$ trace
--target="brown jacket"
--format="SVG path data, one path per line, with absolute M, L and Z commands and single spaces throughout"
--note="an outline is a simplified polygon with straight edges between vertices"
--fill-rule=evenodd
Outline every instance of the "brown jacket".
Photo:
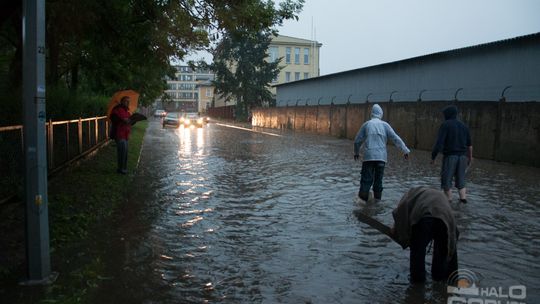
M 437 218 L 443 221 L 447 228 L 448 242 L 448 258 L 451 258 L 456 248 L 457 235 L 456 222 L 451 208 L 447 198 L 441 191 L 425 187 L 416 187 L 409 190 L 401 199 L 397 207 L 393 211 L 395 240 L 405 249 L 409 246 L 412 230 L 412 226 L 416 224 L 424 217 L 430 217 Z

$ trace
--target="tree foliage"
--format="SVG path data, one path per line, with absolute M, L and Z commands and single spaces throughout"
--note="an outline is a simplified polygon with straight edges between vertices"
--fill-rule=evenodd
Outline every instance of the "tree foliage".
M 211 67 L 216 72 L 216 79 L 214 83 L 218 94 L 224 96 L 226 100 L 235 99 L 237 104 L 236 109 L 236 117 L 243 120 L 247 115 L 248 111 L 251 107 L 258 106 L 271 102 L 273 97 L 268 87 L 271 82 L 278 74 L 280 70 L 279 61 L 269 62 L 267 52 L 271 39 L 271 32 L 267 31 L 265 32 L 251 33 L 247 31 L 236 31 L 225 36 L 223 40 L 219 43 L 214 53 L 214 61 Z
M 231 27 L 227 25 L 222 38 L 212 50 L 214 62 L 208 67 L 216 73 L 214 84 L 218 93 L 227 100 L 235 99 L 237 104 L 236 111 L 236 119 L 245 119 L 250 108 L 272 102 L 273 96 L 267 87 L 280 71 L 279 62 L 269 62 L 267 52 L 272 36 L 277 34 L 276 26 L 281 25 L 285 19 L 297 19 L 296 14 L 301 10 L 304 0 L 295 1 L 289 0 L 280 2 L 280 8 L 275 10 L 275 4 L 271 1 L 264 2 L 254 1 L 239 1 L 250 4 L 242 7 L 246 11 L 241 15 L 249 17 L 253 16 L 260 16 L 259 20 L 254 19 L 249 20 L 255 24 L 246 23 L 242 26 Z
M 254 0 L 46 0 L 46 76 L 47 86 L 64 87 L 70 90 L 75 100 L 81 92 L 92 95 L 110 96 L 116 90 L 131 88 L 141 92 L 141 104 L 149 103 L 162 94 L 165 87 L 165 76 L 174 76 L 174 70 L 171 66 L 171 60 L 182 60 L 185 55 L 196 50 L 209 49 L 212 44 L 226 35 L 239 29 L 253 33 L 263 32 L 287 19 L 294 18 L 304 0 L 295 1 L 291 0 L 282 1 L 278 6 L 272 1 Z M 15 92 L 20 91 L 22 79 L 22 0 L 1 0 L 0 5 L 0 82 L 4 84 L 0 89 L 3 96 L 11 95 L 18 96 Z

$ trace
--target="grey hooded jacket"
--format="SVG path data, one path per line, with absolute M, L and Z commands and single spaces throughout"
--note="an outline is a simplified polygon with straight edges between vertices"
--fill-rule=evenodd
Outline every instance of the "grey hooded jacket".
M 363 161 L 380 161 L 387 162 L 387 152 L 386 147 L 388 139 L 392 140 L 395 146 L 407 154 L 411 152 L 410 151 L 402 140 L 387 122 L 381 120 L 383 116 L 383 110 L 378 104 L 374 104 L 371 114 L 371 119 L 363 124 L 357 134 L 354 143 L 354 154 L 358 156 L 361 146 L 363 150 Z

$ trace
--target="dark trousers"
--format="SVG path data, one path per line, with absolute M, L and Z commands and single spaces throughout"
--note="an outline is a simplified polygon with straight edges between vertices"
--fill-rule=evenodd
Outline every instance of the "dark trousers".
M 447 280 L 449 275 L 453 272 L 457 270 L 457 247 L 450 261 L 447 258 L 448 251 L 447 244 L 448 235 L 446 226 L 442 220 L 430 217 L 423 217 L 417 224 L 413 225 L 410 243 L 410 268 L 411 280 L 417 282 L 425 281 L 425 264 L 426 248 L 432 239 L 433 241 L 433 255 L 431 271 L 432 279 L 438 281 Z
M 124 139 L 118 139 L 116 140 L 117 148 L 117 172 L 120 173 L 127 173 L 128 148 L 128 141 Z
M 365 161 L 362 163 L 361 176 L 359 195 L 360 198 L 367 201 L 370 188 L 373 186 L 374 197 L 377 199 L 381 199 L 383 188 L 382 182 L 384 173 L 385 162 L 381 161 Z

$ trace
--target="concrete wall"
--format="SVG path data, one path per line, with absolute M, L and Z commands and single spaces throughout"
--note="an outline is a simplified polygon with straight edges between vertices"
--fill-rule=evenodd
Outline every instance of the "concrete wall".
M 493 102 L 469 101 L 467 102 L 455 102 L 459 110 L 459 118 L 469 126 L 473 142 L 474 154 L 475 158 L 491 159 L 540 167 L 540 102 Z M 253 125 L 260 127 L 289 129 L 344 138 L 353 139 L 361 125 L 369 118 L 372 104 L 356 104 L 265 108 L 258 108 L 253 110 Z M 445 101 L 434 101 L 430 102 L 396 102 L 379 103 L 384 112 L 383 120 L 388 121 L 409 147 L 422 150 L 431 150 L 437 135 L 438 128 L 443 121 L 441 110 L 445 106 L 452 103 Z

